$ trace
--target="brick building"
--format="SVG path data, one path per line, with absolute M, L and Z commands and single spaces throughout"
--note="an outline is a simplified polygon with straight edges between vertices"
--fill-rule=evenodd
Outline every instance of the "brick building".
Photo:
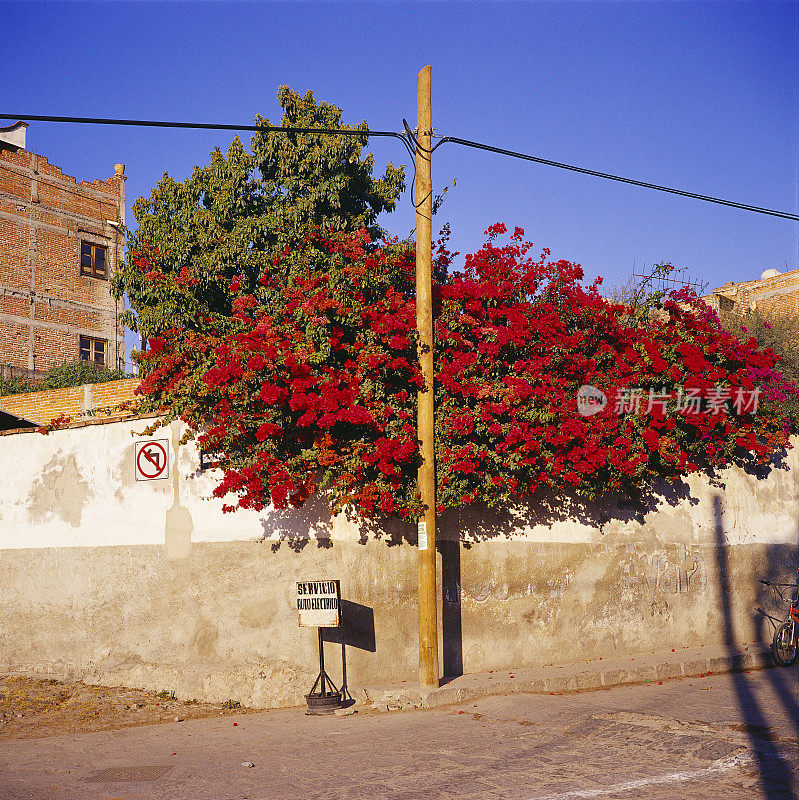
M 30 377 L 59 364 L 83 359 L 114 368 L 125 364 L 124 335 L 117 316 L 123 310 L 109 292 L 109 278 L 123 255 L 124 239 L 121 229 L 125 215 L 124 165 L 116 164 L 114 175 L 107 180 L 77 181 L 40 156 L 25 149 L 25 122 L 0 129 L 0 368 Z
M 760 279 L 735 283 L 729 282 L 703 298 L 707 302 L 718 312 L 734 312 L 742 315 L 756 309 L 767 314 L 794 316 L 799 315 L 799 268 L 781 274 L 777 269 L 768 269 L 761 274 Z

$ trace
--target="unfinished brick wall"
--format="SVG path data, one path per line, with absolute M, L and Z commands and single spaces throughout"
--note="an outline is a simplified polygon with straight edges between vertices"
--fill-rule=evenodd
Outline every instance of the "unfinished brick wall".
M 799 315 L 799 268 L 786 272 L 761 278 L 757 280 L 726 284 L 714 290 L 712 294 L 703 298 L 718 311 L 731 311 L 741 314 L 757 309 L 766 314 L 792 316 Z
M 138 398 L 134 393 L 140 382 L 138 377 L 115 381 L 14 395 L 0 396 L 0 409 L 41 425 L 46 425 L 52 420 L 62 415 L 77 420 L 88 417 L 123 417 L 135 414 Z M 128 409 L 118 408 L 124 403 L 128 403 L 133 407 Z
M 41 156 L 23 149 L 0 146 L 0 364 L 30 370 L 42 370 L 78 359 L 80 336 L 86 341 L 103 342 L 104 364 L 115 368 L 125 357 L 123 332 L 117 321 L 121 307 L 110 295 L 108 278 L 81 274 L 81 242 L 106 248 L 106 274 L 110 277 L 123 254 L 123 238 L 115 224 L 125 222 L 124 165 L 117 165 L 111 179 L 78 182 Z

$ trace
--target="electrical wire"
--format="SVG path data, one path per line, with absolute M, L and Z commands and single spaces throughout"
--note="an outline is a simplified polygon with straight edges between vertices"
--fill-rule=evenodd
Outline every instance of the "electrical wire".
M 696 199 L 752 212 L 770 215 L 795 221 L 799 221 L 799 215 L 781 211 L 759 207 L 654 184 L 559 162 L 557 162 L 456 137 L 444 137 L 429 150 L 431 155 L 442 143 L 449 142 L 473 148 L 530 161 L 541 164 L 615 181 Z
M 319 134 L 333 134 L 363 136 L 385 136 L 397 138 L 404 140 L 403 134 L 392 131 L 381 131 L 349 129 L 289 127 L 280 126 L 174 122 L 164 121 L 120 119 L 32 115 L 27 116 L 0 114 L 0 119 L 29 120 L 51 122 L 132 126 L 213 130 L 298 133 Z
M 427 199 L 432 193 L 432 187 L 429 193 L 417 203 L 415 199 L 416 161 L 416 155 L 430 163 L 432 150 L 423 146 L 418 140 L 414 134 L 405 118 L 403 118 L 403 123 L 406 133 L 403 139 L 410 154 L 412 159 L 413 176 L 411 181 L 410 196 L 411 202 L 417 212 Z M 414 151 L 409 142 L 413 142 L 418 151 Z
M 28 116 L 0 114 L 0 119 L 16 120 L 23 119 L 38 121 L 173 128 L 219 130 L 243 130 L 267 133 L 273 132 L 390 137 L 399 139 L 413 158 L 418 153 L 431 155 L 443 143 L 451 143 L 597 177 L 752 212 L 774 216 L 799 222 L 799 214 L 764 208 L 650 183 L 542 158 L 457 137 L 444 137 L 431 148 L 422 146 L 404 119 L 405 134 L 392 131 L 381 131 L 349 129 L 309 128 L 257 125 L 239 125 L 207 123 L 166 122 L 162 121 L 32 115 Z

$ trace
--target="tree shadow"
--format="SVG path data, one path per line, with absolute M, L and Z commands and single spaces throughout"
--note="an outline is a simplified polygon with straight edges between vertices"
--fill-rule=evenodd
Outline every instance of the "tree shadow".
M 771 732 L 766 718 L 744 672 L 732 671 L 731 676 L 739 707 L 743 717 L 751 751 L 756 759 L 760 781 L 766 800 L 798 800 L 793 788 L 792 771 L 791 766 L 783 757 Z M 738 649 L 736 645 L 732 617 L 731 587 L 727 545 L 723 522 L 723 511 L 721 497 L 717 494 L 713 500 L 716 563 L 721 606 L 724 644 L 733 663 L 738 659 Z
M 259 541 L 270 544 L 272 552 L 277 552 L 283 544 L 296 553 L 301 552 L 311 541 L 315 541 L 318 548 L 333 548 L 332 538 L 333 522 L 324 496 L 311 497 L 301 508 L 271 509 L 268 518 L 262 518 L 260 522 L 263 532 Z

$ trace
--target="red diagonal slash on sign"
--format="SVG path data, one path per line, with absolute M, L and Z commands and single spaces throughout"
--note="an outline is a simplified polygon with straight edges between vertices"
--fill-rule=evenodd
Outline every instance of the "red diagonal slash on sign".
M 159 464 L 158 460 L 154 459 L 147 448 L 148 447 L 144 447 L 142 452 L 147 460 L 156 467 L 157 471 L 161 469 L 161 465 Z

